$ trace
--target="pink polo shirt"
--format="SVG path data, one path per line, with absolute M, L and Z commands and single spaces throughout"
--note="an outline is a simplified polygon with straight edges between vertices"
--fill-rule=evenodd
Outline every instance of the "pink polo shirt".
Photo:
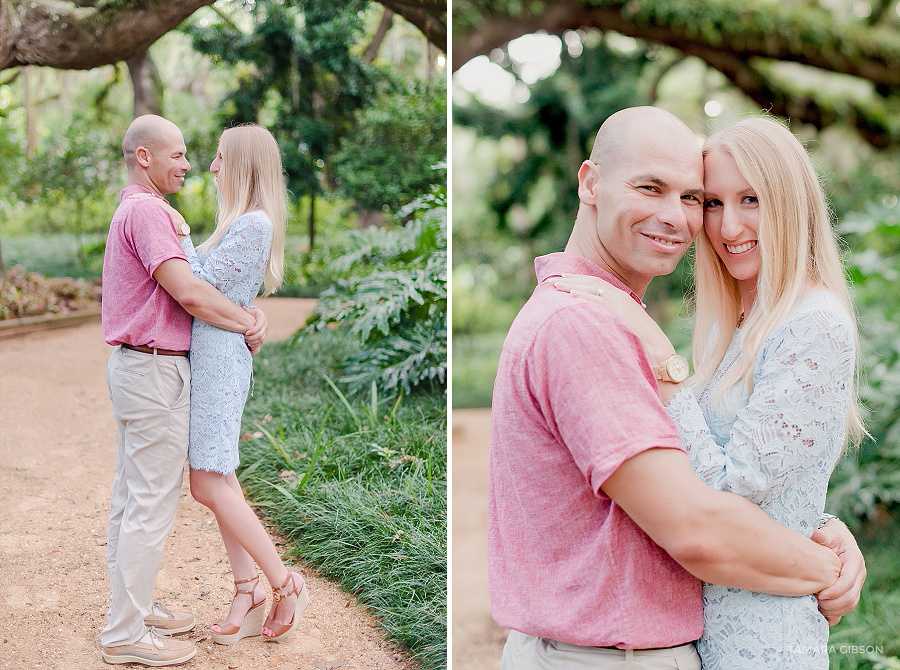
M 628 458 L 651 448 L 683 449 L 676 430 L 659 400 L 656 381 L 639 338 L 603 305 L 575 299 L 546 282 L 567 272 L 599 276 L 626 291 L 625 285 L 591 262 L 574 254 L 556 253 L 534 260 L 539 284 L 515 320 L 504 343 L 493 393 L 488 520 L 488 558 L 492 614 L 499 626 L 576 645 L 636 649 L 675 646 L 698 639 L 702 631 L 701 584 L 658 546 L 600 489 L 605 480 Z
M 102 282 L 102 301 L 101 306 L 103 334 L 106 343 L 113 345 L 124 344 L 141 345 L 173 350 L 188 350 L 190 346 L 192 317 L 153 279 L 152 274 L 164 261 L 174 258 L 188 260 L 178 242 L 171 217 L 154 199 L 125 197 L 133 194 L 152 193 L 142 186 L 132 185 L 120 191 L 120 202 L 110 225 L 104 259 Z M 158 195 L 153 194 L 155 199 L 162 200 Z

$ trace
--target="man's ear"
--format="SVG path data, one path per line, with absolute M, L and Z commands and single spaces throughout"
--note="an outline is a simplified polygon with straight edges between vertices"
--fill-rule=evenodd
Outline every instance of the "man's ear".
M 149 166 L 150 158 L 151 154 L 150 154 L 149 150 L 142 146 L 139 146 L 135 152 L 135 159 L 138 164 L 145 168 Z
M 591 162 L 586 160 L 581 165 L 578 172 L 578 196 L 581 203 L 590 206 L 596 205 L 596 197 L 594 192 L 599 183 L 599 176 L 597 170 L 594 169 Z

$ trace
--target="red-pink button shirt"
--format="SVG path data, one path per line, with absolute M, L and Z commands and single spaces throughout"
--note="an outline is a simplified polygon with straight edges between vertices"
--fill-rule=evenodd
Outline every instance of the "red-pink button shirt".
M 188 260 L 178 242 L 172 220 L 162 207 L 151 199 L 126 197 L 133 194 L 152 193 L 147 189 L 133 184 L 120 192 L 120 202 L 110 225 L 103 265 L 101 310 L 104 340 L 111 345 L 126 344 L 141 345 L 174 350 L 188 350 L 190 346 L 192 317 L 153 279 L 152 274 L 164 261 L 174 258 Z
M 605 480 L 627 459 L 651 448 L 683 449 L 674 426 L 659 400 L 655 379 L 639 338 L 605 307 L 557 291 L 546 280 L 566 272 L 599 276 L 624 290 L 628 288 L 596 265 L 575 254 L 555 253 L 534 260 L 539 284 L 515 320 L 504 343 L 493 393 L 488 521 L 488 557 L 492 614 L 499 625 L 533 635 L 582 646 L 612 646 L 629 649 L 676 646 L 699 638 L 702 631 L 701 584 L 656 544 L 600 489 Z

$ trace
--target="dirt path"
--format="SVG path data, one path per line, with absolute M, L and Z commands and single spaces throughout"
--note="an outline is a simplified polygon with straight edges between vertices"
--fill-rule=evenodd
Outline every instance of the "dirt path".
M 99 322 L 0 341 L 0 619 L 0 670 L 97 670 L 110 667 L 100 659 L 98 636 L 104 619 L 108 595 L 105 554 L 109 499 L 115 462 L 116 430 L 107 394 L 104 369 L 111 348 L 103 342 Z M 178 514 L 167 544 L 155 596 L 170 605 L 192 607 L 198 624 L 187 636 L 198 644 L 199 654 L 183 668 L 194 670 L 310 669 L 409 670 L 414 667 L 384 640 L 372 617 L 352 597 L 304 567 L 312 599 L 296 636 L 282 644 L 271 644 L 254 637 L 229 648 L 212 643 L 206 631 L 227 609 L 232 590 L 224 549 L 212 514 L 190 498 L 185 478 Z M 270 321 L 270 341 L 285 337 L 302 324 L 313 301 L 293 299 L 259 301 Z
M 490 615 L 486 558 L 486 522 L 490 425 L 490 410 L 454 410 L 452 414 L 452 448 L 453 470 L 452 509 L 452 638 L 453 670 L 497 670 L 507 632 L 496 625 Z

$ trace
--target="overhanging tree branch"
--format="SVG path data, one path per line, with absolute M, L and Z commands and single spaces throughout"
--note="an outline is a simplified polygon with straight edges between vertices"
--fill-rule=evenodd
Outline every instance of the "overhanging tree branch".
M 28 64 L 43 65 L 63 69 L 87 69 L 128 59 L 144 51 L 161 36 L 176 27 L 201 6 L 212 4 L 213 0 L 133 0 L 127 3 L 103 3 L 96 6 L 80 6 L 61 0 L 2 0 L 0 7 L 0 69 Z
M 179 25 L 200 7 L 212 5 L 215 0 L 0 0 L 0 70 L 21 65 L 39 65 L 65 69 L 87 69 L 126 60 L 143 52 L 160 37 Z M 422 31 L 427 39 L 445 52 L 447 39 L 446 4 L 439 0 L 388 0 L 380 3 L 403 17 Z
M 898 129 L 887 122 L 887 114 L 875 101 L 869 105 L 861 102 L 846 100 L 831 102 L 812 94 L 793 91 L 779 84 L 767 74 L 766 69 L 753 61 L 747 63 L 734 56 L 711 50 L 695 49 L 693 53 L 721 72 L 737 87 L 760 106 L 773 114 L 787 118 L 792 122 L 809 123 L 820 129 L 826 128 L 836 122 L 843 121 L 856 128 L 864 140 L 876 148 L 886 148 L 900 143 Z
M 417 27 L 430 42 L 446 53 L 447 47 L 446 4 L 437 2 L 433 0 L 422 0 L 418 2 L 411 0 L 381 0 L 380 4 L 398 14 Z
M 891 87 L 900 86 L 900 34 L 888 27 L 841 23 L 823 9 L 781 4 L 761 4 L 728 0 L 674 0 L 662 2 L 641 2 L 614 0 L 562 0 L 540 4 L 534 13 L 499 13 L 485 2 L 467 3 L 461 9 L 469 18 L 469 24 L 461 20 L 456 27 L 452 69 L 457 69 L 473 57 L 486 54 L 516 37 L 542 29 L 557 34 L 566 30 L 590 27 L 602 30 L 613 30 L 632 37 L 663 43 L 681 49 L 694 45 L 731 54 L 743 59 L 762 57 L 801 63 L 859 77 Z M 472 14 L 480 12 L 481 19 L 471 21 Z

